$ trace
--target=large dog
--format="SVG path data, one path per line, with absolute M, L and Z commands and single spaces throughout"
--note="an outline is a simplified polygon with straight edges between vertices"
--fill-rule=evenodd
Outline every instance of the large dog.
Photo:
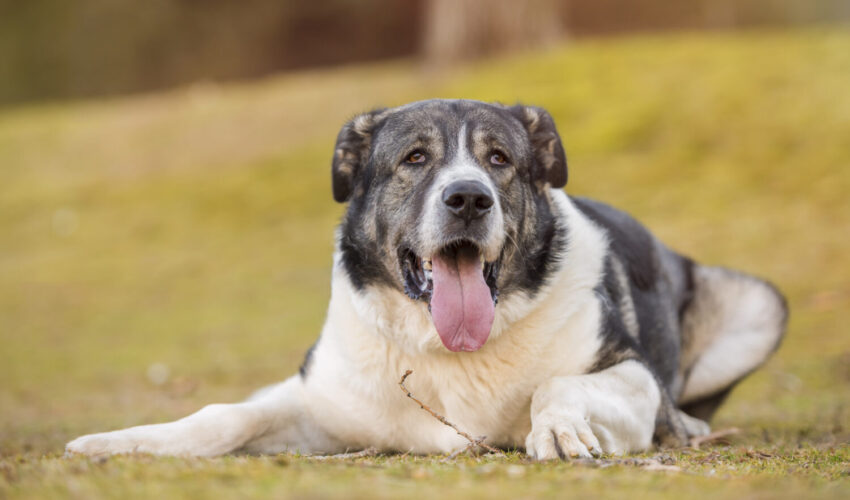
M 484 436 L 492 446 L 522 449 L 538 460 L 645 450 L 655 442 L 674 445 L 709 431 L 707 422 L 734 385 L 768 358 L 783 337 L 787 314 L 784 298 L 767 282 L 735 271 L 700 265 L 668 249 L 630 216 L 598 202 L 566 196 L 567 168 L 564 151 L 551 116 L 541 108 L 455 100 L 431 100 L 365 113 L 348 122 L 339 134 L 332 164 L 333 197 L 349 204 L 336 238 L 331 297 L 326 324 L 298 374 L 239 403 L 209 406 L 181 420 L 80 437 L 66 445 L 69 452 L 97 455 L 133 452 L 174 455 L 214 456 L 232 452 L 269 453 L 292 451 L 327 454 L 372 446 L 386 451 L 449 452 L 464 446 L 466 441 L 407 399 L 396 384 L 402 372 L 413 369 L 408 388 L 464 430 Z

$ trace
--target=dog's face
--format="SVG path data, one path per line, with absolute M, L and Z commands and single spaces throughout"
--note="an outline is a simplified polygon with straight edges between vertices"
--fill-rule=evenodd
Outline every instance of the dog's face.
M 472 101 L 431 100 L 359 115 L 344 126 L 338 137 L 332 168 L 334 199 L 350 203 L 341 228 L 340 245 L 344 267 L 356 289 L 382 285 L 428 305 L 434 325 L 445 347 L 452 351 L 474 351 L 484 345 L 490 333 L 498 297 L 522 291 L 532 296 L 545 281 L 563 237 L 554 219 L 548 189 L 564 187 L 568 177 L 564 152 L 551 117 L 542 109 L 523 106 L 508 107 Z

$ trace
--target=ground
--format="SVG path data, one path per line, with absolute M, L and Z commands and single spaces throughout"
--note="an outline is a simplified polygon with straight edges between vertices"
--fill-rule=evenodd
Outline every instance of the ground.
M 22 107 L 0 111 L 0 497 L 159 498 L 235 495 L 388 497 L 403 494 L 448 498 L 558 495 L 789 497 L 847 497 L 850 493 L 850 267 L 847 257 L 850 223 L 850 32 L 834 29 L 717 34 L 683 34 L 572 42 L 545 52 L 511 56 L 452 69 L 423 68 L 409 61 L 312 71 L 238 84 L 203 84 L 153 95 Z M 517 452 L 503 458 L 463 458 L 444 464 L 441 457 L 384 456 L 325 461 L 289 455 L 198 460 L 138 456 L 96 461 L 62 456 L 64 442 L 80 434 L 178 418 L 208 403 L 237 401 L 258 387 L 293 374 L 319 330 L 329 295 L 332 231 L 343 210 L 331 199 L 329 165 L 337 127 L 358 111 L 429 97 L 460 97 L 538 104 L 553 112 L 570 158 L 570 193 L 597 197 L 632 212 L 671 246 L 703 262 L 741 268 L 774 281 L 790 298 L 789 334 L 774 359 L 737 388 L 714 422 L 714 428 L 738 427 L 742 433 L 695 450 L 662 450 L 638 456 L 668 467 L 641 467 L 645 461 L 532 464 Z

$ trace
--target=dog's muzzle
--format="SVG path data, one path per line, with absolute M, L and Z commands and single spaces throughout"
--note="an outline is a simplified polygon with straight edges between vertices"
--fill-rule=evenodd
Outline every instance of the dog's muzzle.
M 411 248 L 403 247 L 399 249 L 399 259 L 406 293 L 415 300 L 423 300 L 428 303 L 433 322 L 444 345 L 451 351 L 475 351 L 483 346 L 491 331 L 498 294 L 497 281 L 501 258 L 488 262 L 482 248 L 489 230 L 487 216 L 493 212 L 495 201 L 490 189 L 478 180 L 459 180 L 448 185 L 441 194 L 443 221 L 442 235 L 444 244 L 430 255 L 420 256 Z

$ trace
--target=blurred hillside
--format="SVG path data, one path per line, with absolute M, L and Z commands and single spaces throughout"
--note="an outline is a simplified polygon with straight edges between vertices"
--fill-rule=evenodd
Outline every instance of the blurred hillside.
M 642 31 L 722 29 L 850 21 L 850 3 L 845 0 L 535 0 L 326 0 L 319 3 L 275 0 L 117 0 L 0 0 L 0 105 L 28 101 L 125 94 L 202 81 L 220 81 L 251 78 L 289 69 L 333 65 L 393 58 L 423 58 L 441 63 L 545 44 L 564 38 Z

